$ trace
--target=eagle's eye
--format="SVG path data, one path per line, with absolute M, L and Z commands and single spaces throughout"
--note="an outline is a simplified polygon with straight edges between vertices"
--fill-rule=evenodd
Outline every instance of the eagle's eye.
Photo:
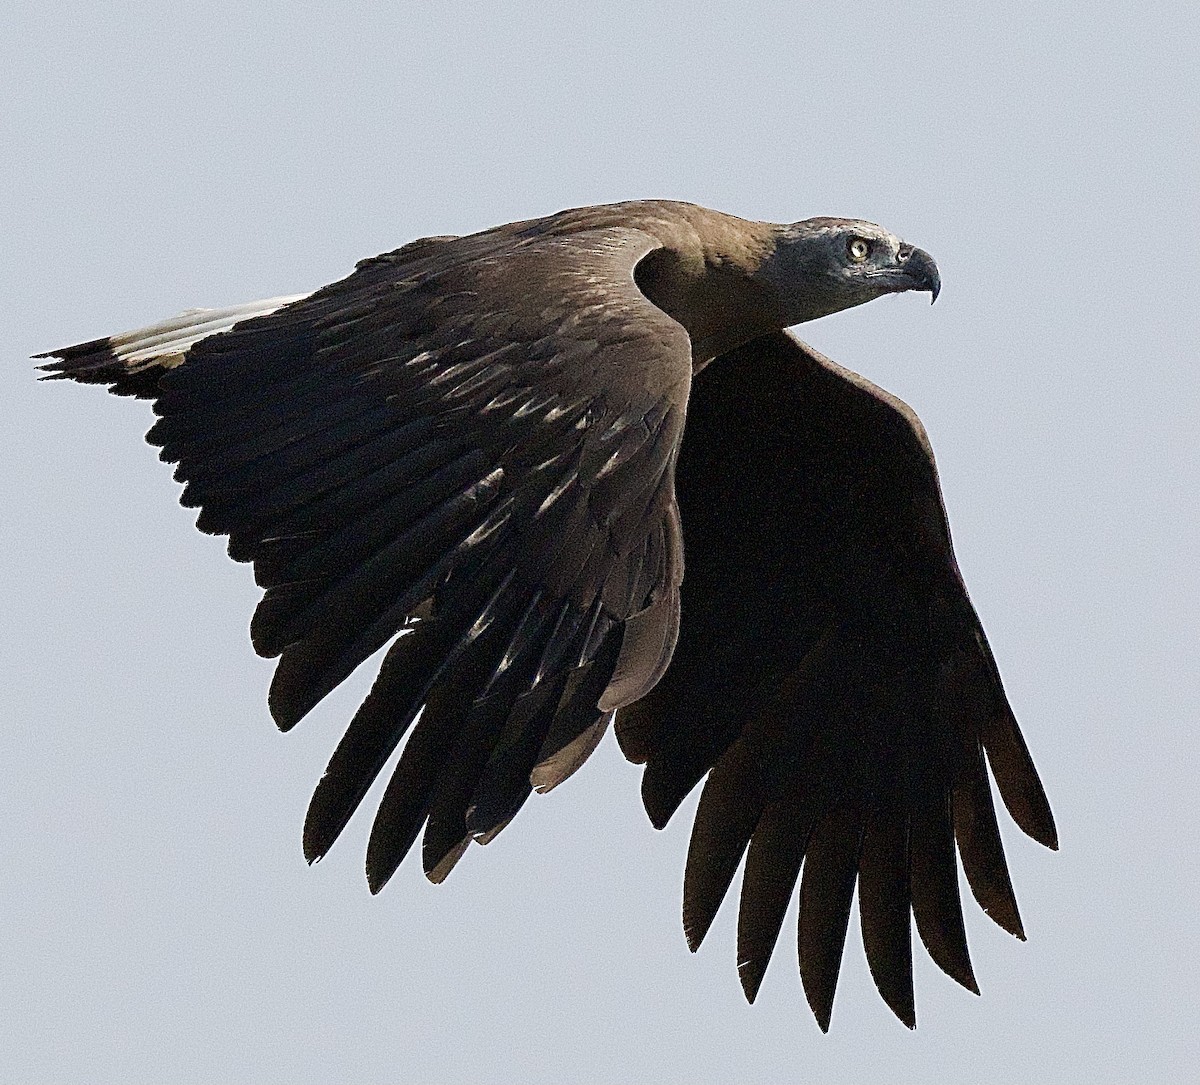
M 862 262 L 866 260 L 870 253 L 871 249 L 871 245 L 869 241 L 860 237 L 856 237 L 851 239 L 848 245 L 848 254 L 850 259 L 855 262 Z

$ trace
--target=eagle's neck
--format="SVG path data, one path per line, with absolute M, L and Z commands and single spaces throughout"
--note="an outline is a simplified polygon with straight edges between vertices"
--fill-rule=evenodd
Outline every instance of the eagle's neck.
M 648 255 L 637 268 L 636 280 L 647 297 L 685 327 L 692 341 L 693 371 L 697 372 L 713 359 L 761 335 L 786 326 L 776 286 L 760 274 L 774 250 L 778 229 L 774 224 L 754 222 L 689 206 L 687 212 L 669 225 L 657 222 L 655 232 L 665 247 Z

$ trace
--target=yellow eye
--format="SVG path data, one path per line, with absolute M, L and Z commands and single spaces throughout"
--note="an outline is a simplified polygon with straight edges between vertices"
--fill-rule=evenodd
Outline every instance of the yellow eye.
M 848 249 L 848 254 L 851 260 L 855 262 L 860 262 L 865 261 L 870 253 L 871 247 L 870 243 L 866 240 L 862 238 L 854 238 L 849 242 Z

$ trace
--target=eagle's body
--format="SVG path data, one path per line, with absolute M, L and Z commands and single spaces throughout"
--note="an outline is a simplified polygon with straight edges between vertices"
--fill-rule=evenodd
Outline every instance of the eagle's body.
M 377 679 L 317 788 L 304 832 L 307 857 L 324 855 L 417 717 L 376 816 L 366 859 L 371 888 L 381 888 L 422 830 L 425 872 L 441 881 L 473 838 L 486 842 L 513 817 L 532 790 L 552 787 L 583 764 L 613 717 L 626 756 L 646 764 L 642 796 L 658 826 L 707 773 L 686 869 L 685 924 L 693 947 L 703 936 L 748 846 L 739 925 L 739 965 L 748 997 L 755 996 L 796 881 L 801 881 L 800 968 L 817 1019 L 827 1027 L 855 881 L 869 963 L 884 999 L 910 1025 L 913 1019 L 909 909 L 932 956 L 951 976 L 974 988 L 958 896 L 955 842 L 975 896 L 1006 930 L 1022 933 L 994 818 L 984 750 L 1008 807 L 1025 832 L 1053 847 L 1053 820 L 954 561 L 929 444 L 910 409 L 780 330 L 894 290 L 939 290 L 934 261 L 871 223 L 823 218 L 779 227 L 663 200 L 573 210 L 460 238 L 429 238 L 361 263 L 350 277 L 310 295 L 188 314 L 146 329 L 53 352 L 52 373 L 154 400 L 159 419 L 149 437 L 173 463 L 203 530 L 230 535 L 230 556 L 251 562 L 266 593 L 251 626 L 256 650 L 280 659 L 269 700 L 278 725 L 288 729 L 375 650 L 393 641 Z

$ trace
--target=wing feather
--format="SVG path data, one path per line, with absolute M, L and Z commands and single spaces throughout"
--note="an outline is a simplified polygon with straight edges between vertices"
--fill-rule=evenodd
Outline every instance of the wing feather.
M 430 878 L 444 878 L 470 839 L 491 840 L 532 792 L 560 783 L 590 754 L 616 707 L 642 695 L 662 674 L 677 638 L 682 555 L 672 479 L 692 372 L 686 331 L 641 294 L 632 272 L 658 240 L 634 226 L 598 225 L 570 214 L 461 238 L 432 239 L 362 263 L 350 277 L 308 296 L 183 318 L 128 335 L 57 352 L 51 374 L 107 383 L 124 394 L 153 395 L 158 420 L 149 435 L 184 484 L 183 504 L 198 508 L 200 529 L 230 536 L 230 556 L 252 563 L 264 594 L 250 628 L 256 651 L 279 659 L 269 699 L 279 726 L 290 728 L 375 651 L 391 643 L 370 694 L 354 717 L 315 792 L 304 830 L 309 861 L 324 856 L 398 746 L 408 739 L 385 793 L 367 852 L 371 888 L 383 886 L 425 825 L 424 866 Z
M 967 882 L 980 906 L 998 925 L 1020 940 L 1025 940 L 1024 928 L 1019 913 L 1004 853 L 982 751 L 978 749 L 972 764 L 965 769 L 953 792 L 954 832 Z
M 806 997 L 822 1031 L 828 1031 L 852 903 L 861 843 L 861 819 L 857 810 L 844 803 L 830 811 L 817 825 L 809 839 L 803 865 L 798 922 L 798 948 L 800 973 Z
M 941 794 L 916 805 L 912 812 L 910 880 L 913 913 L 919 935 L 934 962 L 952 978 L 974 993 L 979 993 L 969 954 L 959 892 L 958 870 L 948 794 Z
M 693 946 L 704 935 L 746 851 L 739 918 L 739 970 L 748 999 L 756 996 L 799 874 L 798 954 L 804 988 L 820 1027 L 828 1028 L 855 886 L 868 965 L 882 997 L 907 1026 L 915 1022 L 910 911 L 931 957 L 954 979 L 975 991 L 958 890 L 956 847 L 971 889 L 987 914 L 1019 938 L 1023 935 L 994 813 L 987 763 L 1016 822 L 1035 839 L 1054 846 L 1053 818 L 955 562 L 929 443 L 910 408 L 781 332 L 750 343 L 707 366 L 693 390 L 675 481 L 688 542 L 688 577 L 682 588 L 683 626 L 670 668 L 649 694 L 617 715 L 616 730 L 627 757 L 646 764 L 641 790 L 651 821 L 661 827 L 706 773 L 685 876 L 685 929 Z
M 727 892 L 763 812 L 763 803 L 753 789 L 747 787 L 744 769 L 731 758 L 710 774 L 702 792 L 691 837 L 685 871 L 683 913 L 685 935 L 693 952 L 698 949 L 708 931 Z
M 910 1029 L 915 1027 L 910 925 L 909 828 L 907 813 L 903 808 L 876 807 L 867 821 L 859 863 L 859 905 L 863 942 L 870 971 L 885 1002 Z
M 811 805 L 797 809 L 791 802 L 776 802 L 767 806 L 751 838 L 743 879 L 738 921 L 738 965 L 740 978 L 748 1001 L 753 1003 L 762 982 L 798 880 L 813 821 Z

